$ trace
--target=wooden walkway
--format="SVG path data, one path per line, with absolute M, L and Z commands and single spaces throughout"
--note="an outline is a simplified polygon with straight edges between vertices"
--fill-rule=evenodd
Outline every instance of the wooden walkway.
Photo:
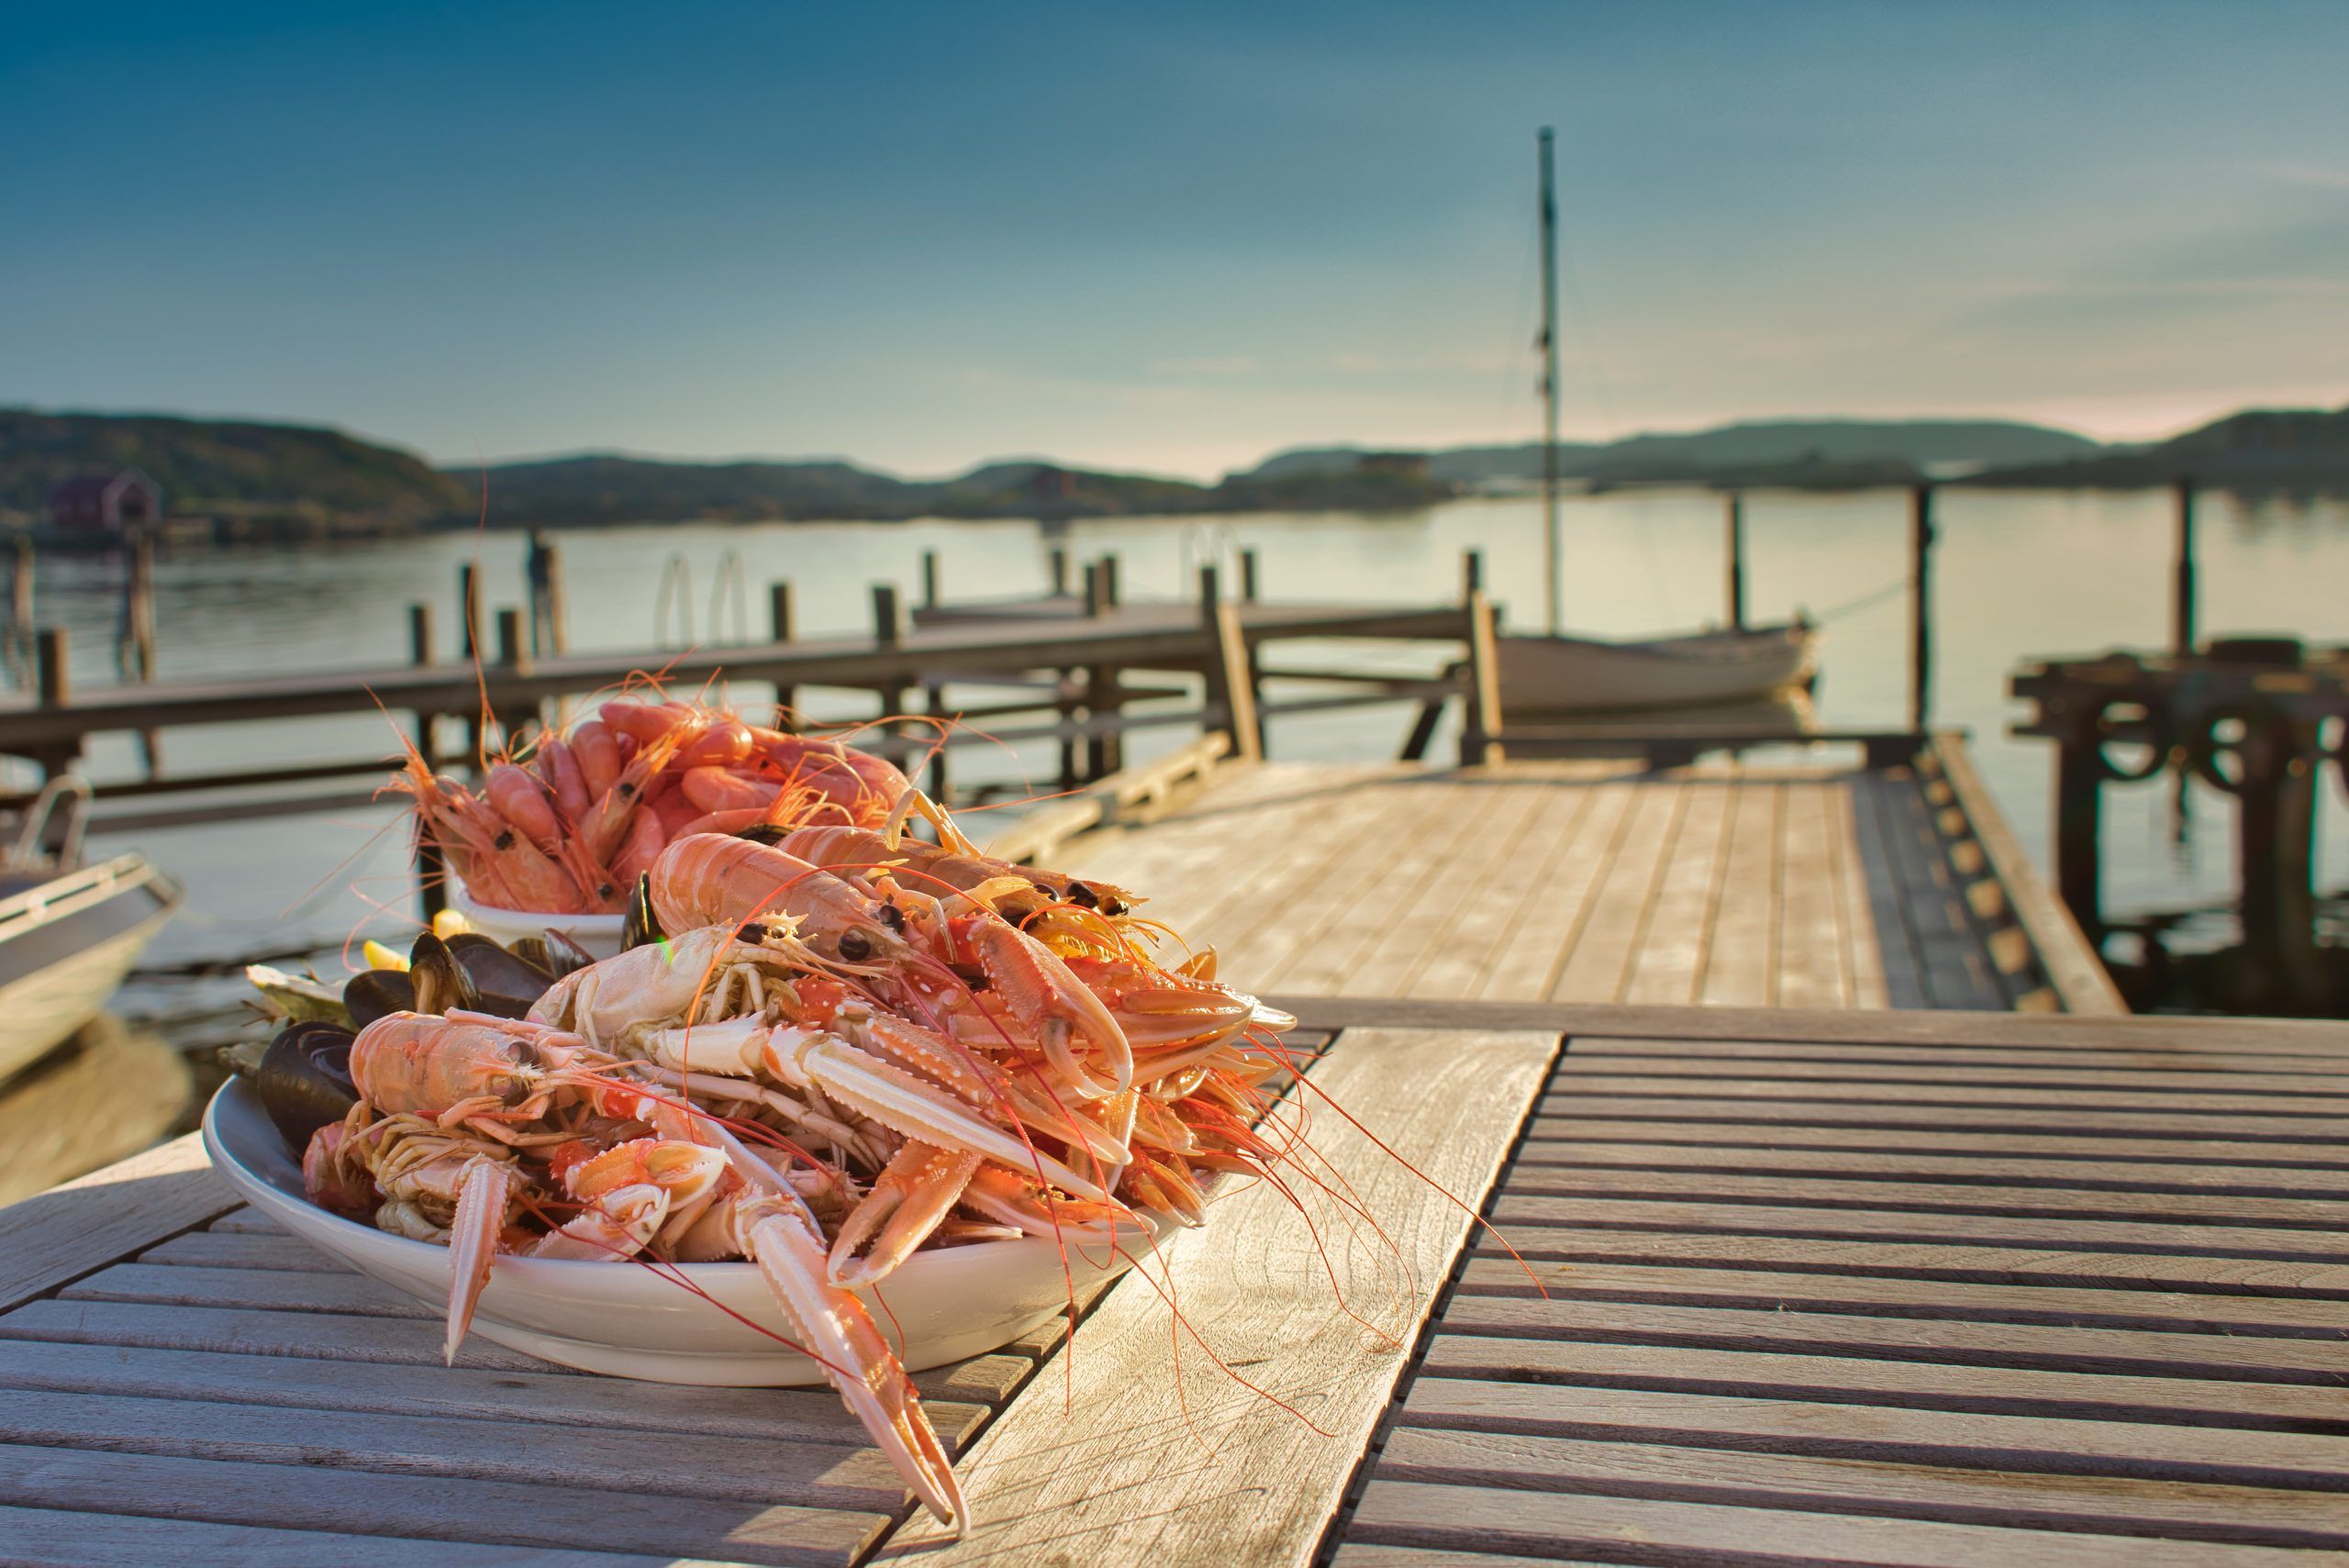
M 2038 973 L 2052 962 L 2088 976 L 2073 994 L 2124 1010 L 2068 921 L 2043 954 L 2017 929 L 1987 919 L 1958 845 L 2006 835 L 2002 823 L 1968 822 L 1954 837 L 1934 785 L 1915 768 L 1752 770 L 1731 765 L 1650 771 L 1626 762 L 1530 762 L 1468 770 L 1273 763 L 1227 771 L 1202 797 L 1148 827 L 1076 840 L 1054 864 L 1152 894 L 1146 914 L 1215 940 L 1226 973 L 1262 991 L 1462 1000 L 1993 1009 L 2054 1003 Z M 2018 855 L 2005 876 L 2053 909 Z M 1972 815 L 1995 817 L 1995 807 L 1976 796 Z
M 1534 1560 L 1662 1565 L 2277 1565 L 2349 1552 L 2349 1030 L 2306 1024 L 1938 1013 L 1497 1006 L 1297 999 L 1327 1046 L 1308 1076 L 1400 1155 L 1325 1113 L 1311 1136 L 1385 1238 L 1347 1225 L 1347 1207 L 1252 1186 L 1225 1197 L 1153 1282 L 1129 1277 L 1094 1306 L 1072 1350 L 1043 1337 L 922 1378 L 982 1525 L 960 1546 L 941 1543 L 826 1392 L 679 1389 L 575 1374 L 483 1345 L 443 1369 L 431 1321 L 240 1210 L 187 1140 L 0 1213 L 0 1559 L 57 1564 L 556 1564 L 946 1562 L 1500 1567 Z M 1480 1207 L 1523 1262 L 1404 1166 Z

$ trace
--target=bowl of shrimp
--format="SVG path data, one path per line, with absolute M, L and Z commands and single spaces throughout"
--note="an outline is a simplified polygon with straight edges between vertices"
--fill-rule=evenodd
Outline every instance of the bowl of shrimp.
M 626 906 L 639 880 L 668 844 L 693 834 L 740 832 L 763 822 L 874 828 L 885 821 L 907 788 L 902 774 L 885 760 L 829 739 L 755 725 L 722 706 L 617 698 L 563 732 L 544 732 L 487 766 L 475 786 L 434 772 L 414 752 L 388 786 L 409 799 L 418 847 L 429 849 L 448 869 L 450 899 L 474 929 L 508 943 L 558 929 L 595 957 L 609 957 L 622 948 Z
M 746 1262 L 662 1264 L 500 1255 L 474 1310 L 471 1329 L 507 1349 L 587 1372 L 653 1381 L 706 1385 L 804 1385 L 825 1382 L 825 1367 L 805 1351 L 756 1264 Z M 1173 1228 L 1146 1211 L 1116 1225 L 1073 1228 L 1063 1237 L 1032 1236 L 921 1249 L 876 1284 L 855 1290 L 905 1368 L 917 1372 L 985 1353 L 1066 1315 L 1072 1303 L 1149 1257 Z M 242 1199 L 290 1233 L 418 1305 L 418 1317 L 439 1317 L 451 1294 L 451 1250 L 329 1212 L 308 1197 L 301 1163 L 273 1123 L 253 1082 L 237 1077 L 217 1091 L 202 1119 L 202 1140 L 213 1164 Z

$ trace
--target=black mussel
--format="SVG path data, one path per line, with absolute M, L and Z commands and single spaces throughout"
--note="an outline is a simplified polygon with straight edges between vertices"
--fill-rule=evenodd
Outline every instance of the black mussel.
M 791 829 L 774 823 L 753 823 L 737 831 L 733 836 L 755 843 L 769 846 L 778 845 L 789 835 Z
M 505 948 L 488 937 L 471 931 L 448 937 L 447 945 L 475 986 L 484 995 L 517 999 L 526 1004 L 536 1001 L 552 983 L 551 972 Z
M 415 990 L 415 1012 L 441 1016 L 452 1009 L 483 1010 L 481 992 L 448 944 L 429 929 L 419 935 L 411 951 L 408 974 Z
M 649 874 L 641 874 L 629 903 L 621 938 L 621 947 L 623 951 L 664 940 L 666 936 L 653 909 Z
M 524 938 L 510 946 L 515 955 L 547 973 L 553 981 L 595 962 L 595 956 L 561 931 L 550 929 L 540 936 Z
M 342 999 L 355 1028 L 362 1029 L 388 1014 L 417 1010 L 415 987 L 408 973 L 394 970 L 371 970 L 352 976 L 343 987 Z
M 313 1021 L 290 1025 L 276 1036 L 250 1076 L 265 1110 L 298 1159 L 318 1129 L 341 1120 L 360 1098 L 349 1069 L 353 1033 L 330 1024 Z

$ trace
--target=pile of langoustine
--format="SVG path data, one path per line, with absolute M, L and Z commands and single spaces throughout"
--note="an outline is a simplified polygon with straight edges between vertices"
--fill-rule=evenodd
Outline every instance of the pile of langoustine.
M 726 709 L 698 704 L 610 700 L 565 736 L 548 732 L 487 769 L 478 791 L 430 769 L 416 755 L 392 785 L 413 797 L 418 837 L 438 850 L 473 899 L 499 908 L 549 914 L 618 914 L 640 876 L 671 841 L 704 832 L 733 833 L 760 822 L 875 827 L 889 818 L 906 782 L 890 762 L 831 739 L 753 725 Z
M 1117 1247 L 1146 1213 L 1195 1227 L 1218 1174 L 1270 1175 L 1291 1152 L 1266 1137 L 1263 1080 L 1289 1063 L 1275 1037 L 1295 1021 L 1215 981 L 1212 950 L 1172 969 L 1152 962 L 1131 893 L 985 858 L 899 775 L 882 826 L 778 822 L 768 806 L 747 836 L 686 833 L 665 844 L 640 875 L 625 951 L 583 965 L 554 931 L 530 950 L 540 971 L 478 938 L 421 940 L 408 976 L 360 976 L 350 1015 L 357 1033 L 296 1024 L 272 1049 L 281 1081 L 310 1114 L 272 1112 L 298 1144 L 310 1195 L 325 1207 L 452 1251 L 448 1345 L 452 1356 L 499 1251 L 553 1258 L 754 1262 L 794 1332 L 923 1504 L 959 1529 L 966 1512 L 951 1466 L 905 1372 L 857 1296 L 919 1250 L 1039 1235 Z M 901 833 L 915 813 L 938 824 L 938 844 Z M 805 816 L 842 815 L 803 799 Z

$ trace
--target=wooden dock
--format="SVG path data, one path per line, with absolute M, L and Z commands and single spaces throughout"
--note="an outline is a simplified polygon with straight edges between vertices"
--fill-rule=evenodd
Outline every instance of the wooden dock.
M 1630 762 L 1515 762 L 1469 769 L 1275 763 L 1219 770 L 1202 793 L 1141 826 L 1079 836 L 1051 852 L 1054 865 L 1148 893 L 1147 914 L 1218 946 L 1224 972 L 1253 988 L 1288 993 L 1496 1001 L 2125 1011 L 2100 963 L 2025 862 L 1954 737 L 1911 740 L 1907 759 L 1886 765 L 1649 767 Z
M 188 1139 L 0 1214 L 0 1556 L 96 1568 L 144 1563 L 561 1565 L 946 1563 L 1506 1568 L 1532 1559 L 1689 1568 L 1820 1562 L 1900 1568 L 2266 1568 L 2349 1552 L 2349 1342 L 2343 1334 L 2349 1039 L 2338 1027 L 2246 1021 L 1778 1009 L 1535 1006 L 1302 998 L 1293 1003 L 1327 1044 L 1308 1075 L 1396 1152 L 1480 1211 L 1520 1259 L 1340 1118 L 1318 1118 L 1314 1138 L 1389 1244 L 1322 1249 L 1296 1206 L 1267 1185 L 1232 1193 L 1174 1251 L 1165 1291 L 1252 1392 L 1170 1330 L 1161 1294 L 1129 1277 L 1094 1304 L 1072 1348 L 1041 1337 L 922 1377 L 981 1524 L 960 1546 L 941 1543 L 828 1395 L 775 1390 L 693 1390 L 589 1377 L 477 1345 L 445 1369 L 431 1319 L 240 1210 Z

